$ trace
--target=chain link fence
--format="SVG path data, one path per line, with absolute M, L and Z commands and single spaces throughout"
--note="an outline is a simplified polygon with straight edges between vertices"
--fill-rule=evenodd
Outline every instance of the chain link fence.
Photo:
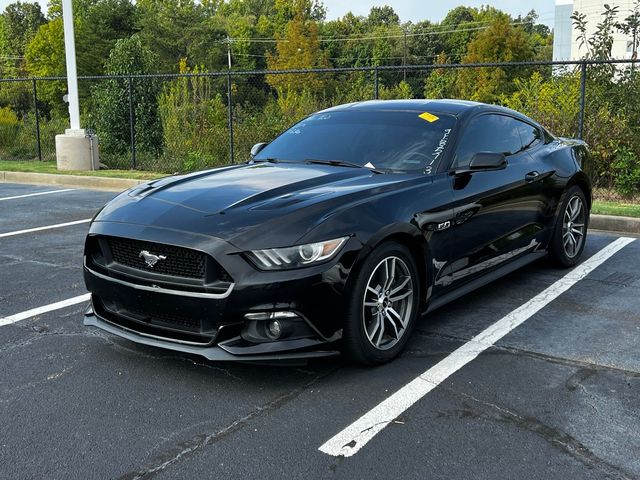
M 79 77 L 79 86 L 82 126 L 98 133 L 101 163 L 112 169 L 132 169 L 172 173 L 246 161 L 253 144 L 274 138 L 278 133 L 312 112 L 337 104 L 373 99 L 430 98 L 456 98 L 476 100 L 503 105 L 525 113 L 559 136 L 584 138 L 592 148 L 593 160 L 586 168 L 593 180 L 596 197 L 603 200 L 640 203 L 640 73 L 634 60 L 622 61 L 528 62 L 513 63 L 388 66 L 306 70 L 199 72 L 181 74 Z M 67 104 L 62 100 L 66 90 L 65 78 L 0 79 L 0 162 L 13 160 L 55 162 L 55 136 L 69 126 Z

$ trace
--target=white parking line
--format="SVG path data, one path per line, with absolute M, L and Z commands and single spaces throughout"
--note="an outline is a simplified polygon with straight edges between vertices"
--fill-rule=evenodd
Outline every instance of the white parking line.
M 391 422 L 451 375 L 460 369 L 559 296 L 585 277 L 614 254 L 634 240 L 630 238 L 621 237 L 611 243 L 568 273 L 536 296 L 486 329 L 386 399 L 322 445 L 319 450 L 329 455 L 348 457 L 353 455 Z
M 0 233 L 0 238 L 8 237 L 18 235 L 35 232 L 52 229 L 60 228 L 68 226 L 76 225 L 90 222 L 92 219 L 85 219 L 81 220 L 75 221 L 45 226 L 22 230 L 4 233 Z
M 40 192 L 14 196 L 0 198 L 0 201 L 17 199 L 36 196 L 53 194 L 66 192 L 70 191 L 74 191 L 76 189 L 59 189 L 61 190 L 56 190 Z
M 89 301 L 90 297 L 89 293 L 74 297 L 61 301 L 47 305 L 35 308 L 9 316 L 8 317 L 0 318 L 0 326 L 4 326 L 39 315 L 60 309 L 80 303 Z

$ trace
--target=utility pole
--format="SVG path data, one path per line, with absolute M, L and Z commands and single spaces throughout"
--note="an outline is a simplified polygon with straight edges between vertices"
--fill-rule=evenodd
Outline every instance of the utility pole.
M 226 40 L 227 46 L 228 71 L 227 80 L 227 95 L 228 109 L 227 113 L 228 117 L 229 146 L 229 158 L 230 164 L 234 164 L 234 142 L 233 119 L 232 92 L 232 80 L 231 69 L 232 65 L 231 54 L 231 39 L 228 35 Z
M 63 20 L 65 51 L 66 68 L 67 72 L 68 96 L 70 120 L 70 124 L 71 130 L 80 130 L 80 122 L 78 92 L 75 45 L 72 4 L 72 0 L 62 0 Z
M 80 124 L 79 102 L 73 16 L 72 0 L 62 0 L 63 23 L 65 47 L 65 56 L 67 75 L 68 94 L 66 96 L 69 108 L 70 128 L 65 130 L 64 134 L 55 135 L 57 169 L 62 170 L 93 170 L 99 168 L 99 162 L 97 144 L 97 138 L 81 129 Z

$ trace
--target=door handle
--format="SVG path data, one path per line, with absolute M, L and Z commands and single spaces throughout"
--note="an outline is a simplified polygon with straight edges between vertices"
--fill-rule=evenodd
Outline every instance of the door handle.
M 540 173 L 537 171 L 533 171 L 528 173 L 525 175 L 525 181 L 529 183 L 536 181 L 540 176 Z

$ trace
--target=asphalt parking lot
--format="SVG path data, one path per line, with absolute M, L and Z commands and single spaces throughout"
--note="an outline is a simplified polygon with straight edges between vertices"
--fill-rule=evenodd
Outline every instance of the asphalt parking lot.
M 0 479 L 201 478 L 308 478 L 631 479 L 640 477 L 640 240 L 630 241 L 558 296 L 546 299 L 544 305 L 409 406 L 351 456 L 333 456 L 318 448 L 419 376 L 446 359 L 481 332 L 545 292 L 569 273 L 541 260 L 423 318 L 401 359 L 375 369 L 356 368 L 337 358 L 295 367 L 208 363 L 200 358 L 137 345 L 82 325 L 84 286 L 82 280 L 82 246 L 89 219 L 114 193 L 0 183 Z M 620 240 L 614 235 L 591 232 L 585 250 L 585 260 Z M 67 306 L 43 313 L 31 310 L 74 298 Z

